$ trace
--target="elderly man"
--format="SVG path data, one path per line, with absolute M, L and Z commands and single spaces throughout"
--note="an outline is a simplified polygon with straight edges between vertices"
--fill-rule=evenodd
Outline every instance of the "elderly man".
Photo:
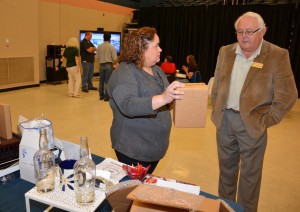
M 297 98 L 297 91 L 294 78 L 292 73 L 288 51 L 266 41 L 263 38 L 266 32 L 266 27 L 263 19 L 259 14 L 251 12 L 247 12 L 237 19 L 235 23 L 236 34 L 238 42 L 227 46 L 221 47 L 216 66 L 214 78 L 214 83 L 211 96 L 213 109 L 211 118 L 217 129 L 216 134 L 220 172 L 219 181 L 219 196 L 235 201 L 248 211 L 257 211 L 261 181 L 264 155 L 267 143 L 267 128 L 279 123 L 293 106 Z

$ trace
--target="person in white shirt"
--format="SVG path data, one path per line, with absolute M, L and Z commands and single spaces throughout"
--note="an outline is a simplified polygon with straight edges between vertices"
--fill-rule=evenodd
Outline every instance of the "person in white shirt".
M 99 73 L 100 77 L 99 86 L 99 94 L 100 100 L 109 101 L 109 97 L 108 96 L 106 87 L 109 79 L 113 70 L 113 65 L 116 63 L 117 59 L 117 55 L 116 50 L 114 46 L 110 44 L 111 35 L 109 32 L 105 32 L 103 36 L 104 40 L 104 42 L 97 47 L 96 53 L 96 57 L 100 62 L 100 66 Z

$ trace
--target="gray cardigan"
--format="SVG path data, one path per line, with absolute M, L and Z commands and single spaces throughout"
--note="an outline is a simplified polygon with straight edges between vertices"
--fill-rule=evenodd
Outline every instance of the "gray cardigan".
M 150 162 L 160 160 L 166 153 L 169 143 L 170 130 L 172 125 L 170 112 L 166 105 L 156 110 L 152 110 L 152 97 L 163 93 L 163 92 L 169 84 L 165 75 L 161 69 L 157 66 L 153 66 L 152 69 L 154 73 L 154 76 L 150 75 L 144 71 L 139 69 L 133 64 L 121 62 L 117 70 L 114 71 L 110 78 L 107 90 L 110 97 L 110 106 L 113 112 L 113 120 L 111 130 L 111 133 L 112 148 L 130 157 L 138 160 Z

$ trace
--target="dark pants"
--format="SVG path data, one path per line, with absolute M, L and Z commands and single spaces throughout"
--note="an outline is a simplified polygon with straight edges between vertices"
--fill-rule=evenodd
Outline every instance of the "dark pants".
M 152 174 L 152 173 L 156 167 L 159 161 L 148 162 L 142 161 L 137 160 L 129 157 L 115 150 L 115 152 L 119 162 L 121 162 L 131 166 L 137 166 L 139 164 L 143 166 L 143 167 L 147 167 L 147 166 L 151 165 L 147 173 Z
M 94 62 L 90 63 L 91 62 L 84 62 L 83 60 L 82 65 L 83 69 L 82 78 L 82 89 L 89 89 L 93 88 L 93 84 L 92 81 L 94 73 Z
M 244 207 L 246 212 L 253 212 L 257 211 L 261 183 L 263 163 L 264 155 L 267 143 L 267 131 L 259 138 L 253 138 L 249 136 L 241 119 L 240 113 L 229 110 L 225 110 L 224 115 L 220 129 L 217 130 L 217 143 L 220 173 L 219 180 L 219 196 L 236 202 L 236 195 L 237 197 L 237 202 L 240 206 Z
M 99 96 L 101 97 L 108 98 L 107 89 L 107 84 L 110 77 L 112 73 L 113 67 L 112 63 L 100 63 L 100 68 L 99 73 L 100 77 L 99 86 Z

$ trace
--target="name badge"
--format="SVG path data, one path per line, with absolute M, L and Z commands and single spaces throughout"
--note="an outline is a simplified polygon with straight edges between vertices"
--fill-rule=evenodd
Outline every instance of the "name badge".
M 263 65 L 262 63 L 254 62 L 251 64 L 251 67 L 262 69 Z

